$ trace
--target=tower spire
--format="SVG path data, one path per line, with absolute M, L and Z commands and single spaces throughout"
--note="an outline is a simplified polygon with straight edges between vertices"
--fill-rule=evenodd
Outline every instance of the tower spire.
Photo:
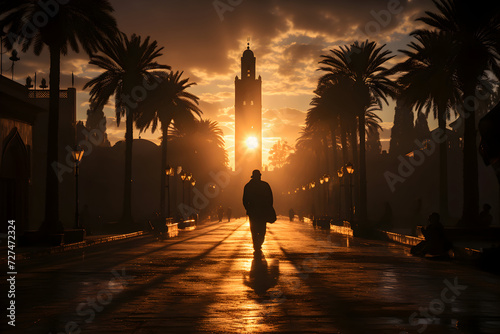
M 248 38 L 247 47 L 241 58 L 241 80 L 236 76 L 235 83 L 235 154 L 236 170 L 241 171 L 243 175 L 249 175 L 253 169 L 260 169 L 262 166 L 262 81 L 260 77 L 257 79 L 255 75 L 256 71 L 256 58 L 252 50 L 250 50 L 250 38 Z

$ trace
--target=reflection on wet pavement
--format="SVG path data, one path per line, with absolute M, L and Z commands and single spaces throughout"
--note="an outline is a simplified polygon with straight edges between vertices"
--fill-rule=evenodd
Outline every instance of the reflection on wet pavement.
M 263 248 L 264 258 L 254 258 L 248 222 L 239 219 L 229 223 L 208 223 L 193 231 L 182 233 L 176 238 L 160 241 L 147 237 L 95 247 L 84 252 L 74 251 L 19 263 L 17 333 L 104 333 L 255 333 L 278 332 L 343 333 L 500 333 L 500 277 L 450 262 L 434 261 L 411 257 L 405 247 L 376 241 L 348 238 L 319 230 L 299 222 L 278 221 L 269 227 Z
M 269 289 L 274 287 L 278 283 L 279 277 L 279 260 L 273 259 L 270 268 L 265 257 L 253 257 L 251 264 L 251 269 L 248 275 L 244 274 L 244 284 L 249 287 L 253 289 L 258 296 L 263 296 Z

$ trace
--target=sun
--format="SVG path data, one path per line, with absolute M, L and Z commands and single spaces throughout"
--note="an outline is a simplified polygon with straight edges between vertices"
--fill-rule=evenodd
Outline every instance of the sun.
M 259 146 L 258 139 L 256 137 L 252 136 L 250 137 L 248 137 L 246 141 L 246 144 L 249 149 L 255 149 Z

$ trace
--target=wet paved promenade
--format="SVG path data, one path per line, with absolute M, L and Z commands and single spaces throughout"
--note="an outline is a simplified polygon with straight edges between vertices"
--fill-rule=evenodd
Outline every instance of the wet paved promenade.
M 500 277 L 450 262 L 440 262 L 411 257 L 405 247 L 374 241 L 347 238 L 318 230 L 302 223 L 281 220 L 269 226 L 263 250 L 265 255 L 263 260 L 254 259 L 248 223 L 243 218 L 227 223 L 206 223 L 193 231 L 183 232 L 176 238 L 158 241 L 149 236 L 110 243 L 32 260 L 19 261 L 16 292 L 17 314 L 15 331 L 5 327 L 5 317 L 2 313 L 2 333 L 220 333 L 500 333 Z M 0 285 L 5 292 L 5 279 Z

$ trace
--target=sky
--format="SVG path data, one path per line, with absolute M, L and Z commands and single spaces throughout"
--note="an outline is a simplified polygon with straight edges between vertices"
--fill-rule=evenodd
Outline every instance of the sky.
M 231 167 L 234 167 L 234 77 L 240 74 L 240 59 L 248 41 L 257 59 L 256 72 L 263 77 L 263 163 L 267 165 L 267 152 L 278 139 L 286 140 L 293 145 L 298 137 L 319 77 L 318 64 L 321 55 L 328 54 L 330 50 L 357 40 L 373 40 L 394 52 L 395 57 L 390 61 L 389 66 L 401 59 L 400 49 L 404 49 L 411 40 L 409 33 L 422 24 L 414 20 L 424 15 L 425 10 L 434 10 L 431 0 L 365 0 L 347 1 L 325 0 L 173 0 L 152 0 L 134 1 L 112 0 L 119 29 L 129 35 L 133 33 L 156 40 L 164 48 L 158 62 L 171 66 L 174 71 L 184 71 L 184 76 L 197 83 L 190 91 L 199 97 L 203 118 L 217 121 L 224 132 Z M 85 120 L 88 107 L 88 90 L 82 90 L 84 84 L 99 74 L 100 70 L 88 64 L 89 58 L 85 53 L 71 53 L 61 59 L 61 89 L 71 86 L 71 73 L 75 74 L 75 86 L 78 91 L 77 119 Z M 26 54 L 20 53 L 21 60 L 16 63 L 14 75 L 16 81 L 23 83 L 26 77 L 37 72 L 38 86 L 42 77 L 48 78 L 48 48 L 38 58 L 29 50 Z M 115 101 L 111 101 L 105 109 L 108 136 L 112 144 L 124 138 L 125 126 L 124 122 L 117 128 L 113 105 Z M 394 116 L 394 101 L 379 112 L 383 122 L 381 137 L 383 148 L 387 150 Z M 140 137 L 159 143 L 160 132 L 152 133 L 148 130 Z M 10 62 L 4 57 L 4 75 L 10 76 Z M 136 129 L 134 137 L 140 136 Z

